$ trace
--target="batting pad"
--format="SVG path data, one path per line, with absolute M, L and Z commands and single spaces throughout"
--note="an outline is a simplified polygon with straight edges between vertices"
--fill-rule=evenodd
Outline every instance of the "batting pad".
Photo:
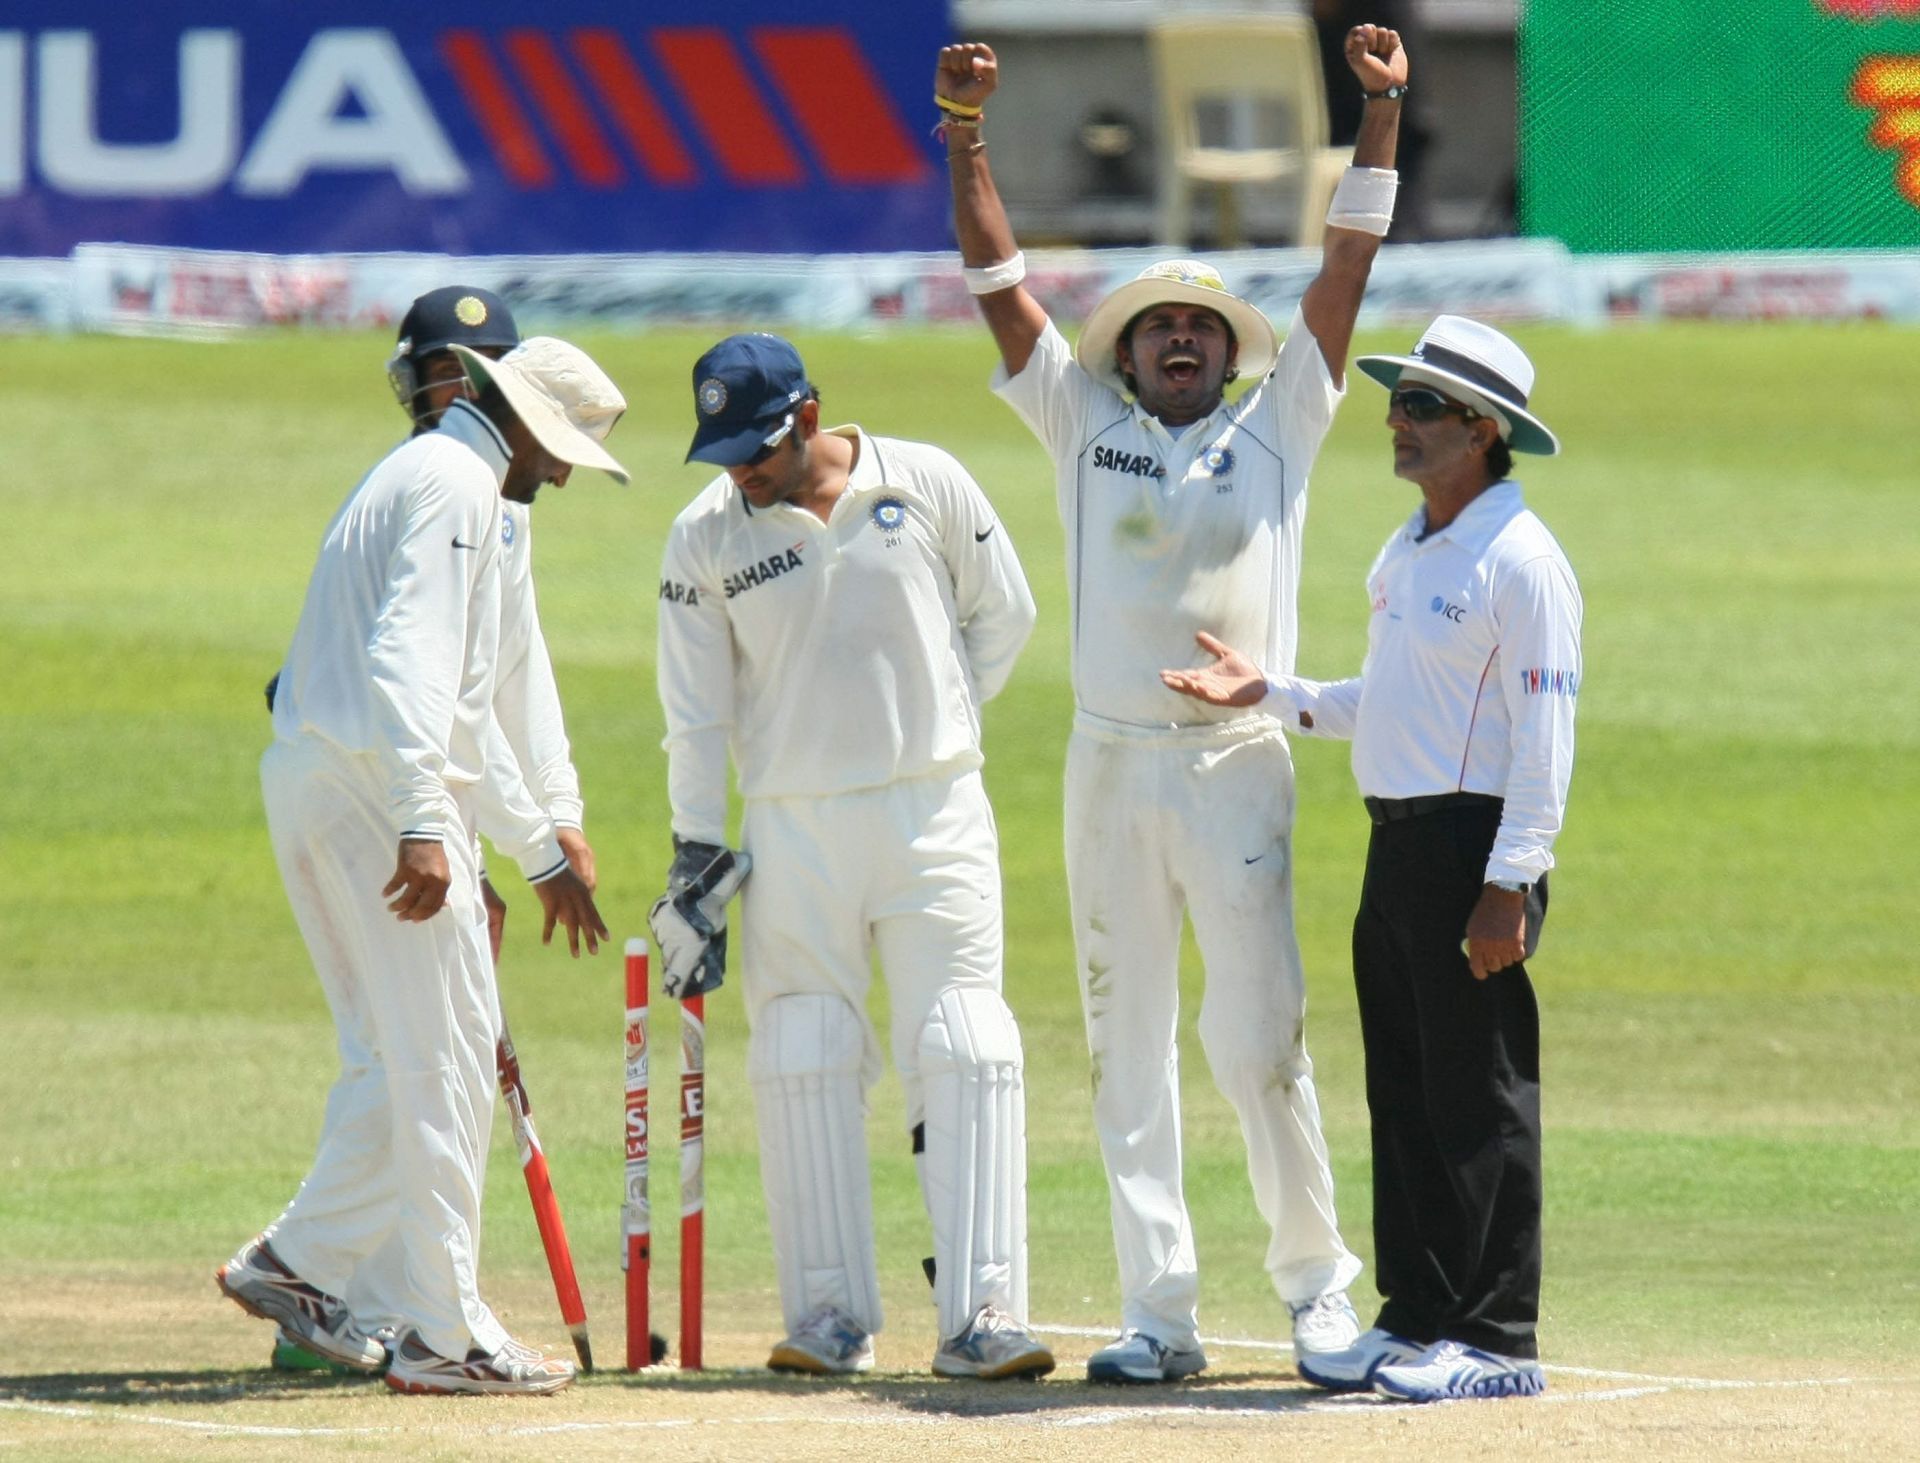
M 942 1338 L 958 1336 L 982 1306 L 990 1304 L 1023 1322 L 1028 1318 L 1023 1052 L 1015 1018 L 998 993 L 983 986 L 947 987 L 935 1002 L 918 1037 L 918 1061 L 925 1102 L 925 1144 L 919 1171 L 934 1235 L 936 1304 Z
M 861 1070 L 866 1032 L 855 1010 L 838 994 L 795 994 L 775 998 L 762 1009 L 749 1040 L 748 1070 L 755 1094 L 763 1182 L 785 1321 L 790 1334 L 810 1311 L 825 1302 L 837 1306 L 871 1334 L 884 1324 L 876 1270 Z

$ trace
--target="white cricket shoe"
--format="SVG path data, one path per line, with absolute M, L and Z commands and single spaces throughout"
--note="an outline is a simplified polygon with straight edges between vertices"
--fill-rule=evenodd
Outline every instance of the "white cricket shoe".
M 387 1364 L 387 1349 L 355 1322 L 342 1301 L 300 1279 L 275 1255 L 265 1237 L 255 1237 L 215 1273 L 221 1291 L 252 1316 L 278 1322 L 282 1330 L 304 1348 L 330 1362 L 360 1372 L 376 1372 Z
M 1366 1391 L 1371 1389 L 1375 1373 L 1383 1366 L 1409 1363 L 1419 1360 L 1429 1348 L 1379 1328 L 1365 1331 L 1351 1346 L 1339 1351 L 1298 1353 L 1296 1364 L 1301 1377 L 1317 1386 L 1336 1392 Z
M 1098 1351 L 1088 1360 L 1088 1381 L 1123 1384 L 1156 1383 L 1174 1381 L 1197 1374 L 1206 1367 L 1206 1359 L 1201 1349 L 1177 1350 L 1137 1328 L 1129 1328 L 1115 1341 Z
M 792 1334 L 772 1350 L 767 1365 L 773 1371 L 819 1375 L 863 1373 L 874 1367 L 874 1350 L 871 1335 L 837 1306 L 823 1303 L 805 1316 Z
M 509 1338 L 493 1354 L 472 1350 L 464 1360 L 457 1361 L 432 1352 L 414 1330 L 408 1330 L 397 1344 L 385 1380 L 390 1389 L 413 1395 L 488 1394 L 493 1395 L 546 1395 L 561 1390 L 575 1381 L 576 1369 L 570 1361 L 553 1358 Z
M 1296 1356 L 1341 1352 L 1356 1344 L 1361 1330 L 1356 1313 L 1345 1290 L 1325 1293 L 1299 1305 L 1290 1304 L 1293 1343 Z
M 982 1307 L 962 1334 L 943 1343 L 935 1353 L 931 1368 L 939 1376 L 954 1378 L 1002 1379 L 1026 1377 L 1038 1378 L 1052 1371 L 1056 1363 L 1051 1350 L 1035 1338 L 1028 1326 L 990 1305 Z
M 1545 1376 L 1537 1362 L 1490 1353 L 1458 1342 L 1441 1340 L 1412 1362 L 1379 1367 L 1373 1378 L 1373 1391 L 1391 1399 L 1411 1402 L 1532 1396 L 1545 1391 Z

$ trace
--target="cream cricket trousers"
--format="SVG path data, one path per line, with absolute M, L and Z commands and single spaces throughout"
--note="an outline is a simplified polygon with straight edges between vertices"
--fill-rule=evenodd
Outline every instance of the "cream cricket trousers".
M 1125 1327 L 1138 1328 L 1179 1349 L 1197 1345 L 1197 1256 L 1183 1189 L 1177 1045 L 1179 947 L 1183 911 L 1190 915 L 1206 972 L 1198 1030 L 1213 1078 L 1238 1115 L 1255 1203 L 1272 1231 L 1265 1264 L 1280 1298 L 1294 1304 L 1348 1284 L 1362 1268 L 1340 1238 L 1311 1065 L 1304 1043 L 1305 991 L 1292 911 L 1291 833 L 1294 799 L 1291 757 L 1279 726 L 1267 717 L 1162 732 L 1126 728 L 1080 713 L 1070 742 L 1065 787 L 1066 857 L 1079 976 L 1093 1070 L 1095 1123 L 1108 1176 Z
M 302 1279 L 343 1299 L 362 1326 L 412 1325 L 432 1351 L 458 1360 L 474 1347 L 492 1353 L 507 1335 L 477 1291 L 481 1206 L 495 1089 L 496 998 L 473 840 L 462 834 L 444 845 L 452 879 L 445 908 L 425 923 L 401 923 L 386 907 L 380 892 L 393 874 L 397 844 L 387 809 L 388 789 L 375 761 L 310 737 L 273 743 L 263 756 L 261 771 L 270 835 L 289 899 L 336 1023 L 341 1070 L 329 1094 L 317 1154 L 298 1192 L 269 1232 L 275 1252 Z
M 909 1129 L 922 1119 L 923 1101 L 917 1068 L 919 1033 L 942 990 L 959 984 L 1001 990 L 1003 935 L 997 832 L 980 773 L 937 774 L 822 798 L 755 799 L 746 803 L 741 840 L 753 859 L 753 872 L 742 887 L 740 913 L 742 992 L 749 1024 L 779 995 L 837 993 L 851 1005 L 867 1028 L 862 1078 L 869 1086 L 881 1073 L 881 1047 L 865 1010 L 876 952 L 888 990 L 891 1054 L 906 1091 Z
M 941 1273 L 935 1290 L 945 1334 L 957 1334 L 983 1299 L 1025 1318 L 1024 1104 L 1014 1035 L 1013 1111 L 927 1113 L 929 1089 L 948 1090 L 922 1069 L 923 1037 L 943 993 L 985 993 L 1001 1012 L 1002 932 L 997 836 L 980 774 L 970 769 L 824 797 L 748 800 L 741 839 L 754 861 L 740 907 L 742 994 L 752 1034 L 748 1064 L 761 1140 L 761 1169 L 785 1324 L 793 1332 L 817 1304 L 833 1303 L 870 1334 L 885 1327 L 876 1264 L 865 1126 L 866 1093 L 881 1071 L 880 1044 L 866 1006 L 876 953 L 888 987 L 892 1056 L 906 1092 L 906 1127 L 931 1145 L 915 1149 Z M 935 1193 L 975 1196 L 985 1215 L 979 1230 L 1005 1241 L 985 1262 L 956 1233 L 951 1209 Z M 936 1141 L 964 1122 L 969 1133 L 992 1127 L 988 1145 L 1007 1161 L 987 1174 L 964 1166 L 973 1159 Z

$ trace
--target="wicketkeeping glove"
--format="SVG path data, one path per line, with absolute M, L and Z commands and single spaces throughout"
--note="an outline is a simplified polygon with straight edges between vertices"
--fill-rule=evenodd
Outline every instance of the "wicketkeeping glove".
M 750 855 L 718 845 L 676 839 L 676 856 L 668 876 L 668 890 L 654 902 L 649 913 L 649 924 L 662 959 L 662 989 L 667 996 L 680 999 L 705 993 L 722 985 L 726 952 L 726 905 L 751 870 Z

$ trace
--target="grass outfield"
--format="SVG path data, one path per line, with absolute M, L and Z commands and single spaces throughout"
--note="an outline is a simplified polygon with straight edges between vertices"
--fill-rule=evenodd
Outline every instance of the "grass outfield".
M 1522 463 L 1530 493 L 1580 573 L 1588 609 L 1579 762 L 1542 957 L 1548 1216 L 1544 1343 L 1548 1358 L 1608 1367 L 1781 1368 L 1867 1364 L 1920 1346 L 1920 963 L 1914 949 L 1920 782 L 1920 542 L 1913 511 L 1911 333 L 1880 327 L 1673 327 L 1594 334 L 1529 329 L 1542 411 L 1568 445 L 1564 459 Z M 0 1009 L 11 1050 L 0 1085 L 0 1291 L 41 1322 L 0 1325 L 0 1377 L 239 1366 L 264 1357 L 268 1333 L 216 1299 L 210 1269 L 279 1208 L 308 1162 L 332 1068 L 331 1028 L 271 864 L 254 768 L 268 732 L 259 690 L 288 642 L 318 534 L 349 485 L 400 433 L 375 338 L 261 337 L 222 346 L 96 339 L 7 340 L 0 358 L 8 570 L 0 579 L 0 758 L 9 779 L 0 830 Z M 1058 786 L 1070 705 L 1060 533 L 1041 451 L 985 387 L 991 346 L 975 332 L 800 339 L 832 419 L 953 449 L 990 491 L 1023 554 L 1042 617 L 1010 689 L 987 710 L 988 773 L 1007 862 L 1008 993 L 1027 1034 L 1034 1314 L 1063 1326 L 1110 1327 L 1119 1311 L 1064 905 Z M 609 924 L 636 933 L 668 862 L 661 724 L 652 678 L 655 589 L 665 526 L 705 476 L 684 466 L 689 365 L 708 335 L 582 336 L 635 402 L 612 444 L 639 481 L 627 492 L 592 474 L 538 506 L 540 596 L 587 796 Z M 617 1348 L 620 978 L 617 953 L 577 964 L 538 946 L 530 897 L 515 891 L 502 982 L 607 1362 Z M 1300 745 L 1299 922 L 1310 980 L 1310 1034 L 1347 1235 L 1370 1258 L 1364 1094 L 1345 943 L 1366 833 L 1341 746 Z M 1381 392 L 1357 377 L 1315 474 L 1302 605 L 1302 673 L 1333 676 L 1357 667 L 1365 632 L 1360 580 L 1378 544 L 1417 500 L 1390 475 Z M 750 1365 L 776 1315 L 734 990 L 710 1000 L 709 1358 Z M 1231 1112 L 1212 1090 L 1192 1028 L 1202 981 L 1190 954 L 1183 1038 L 1188 1172 L 1210 1335 L 1282 1337 Z M 875 1202 L 891 1321 L 882 1367 L 919 1368 L 932 1350 L 922 1216 L 891 1077 L 874 1098 Z M 487 1203 L 489 1289 L 529 1338 L 564 1344 L 503 1123 Z M 156 1299 L 167 1325 L 128 1328 L 118 1294 Z M 656 1163 L 656 1214 L 674 1213 L 671 1157 Z M 657 1245 L 660 1307 L 671 1299 L 672 1234 Z M 670 1046 L 672 1012 L 656 1004 L 656 1039 Z

